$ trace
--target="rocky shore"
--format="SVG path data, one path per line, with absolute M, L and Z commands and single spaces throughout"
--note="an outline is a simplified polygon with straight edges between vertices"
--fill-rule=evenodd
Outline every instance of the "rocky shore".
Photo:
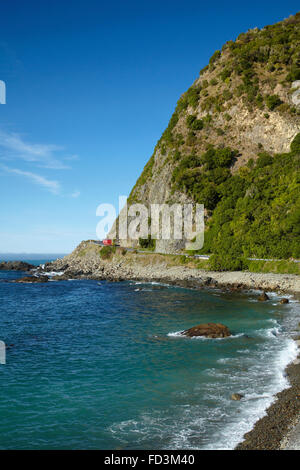
M 43 268 L 39 268 L 38 272 L 45 274 L 52 272 L 60 272 L 59 276 L 51 276 L 55 280 L 78 279 L 91 279 L 115 281 L 132 280 L 161 282 L 178 285 L 182 287 L 193 288 L 210 287 L 227 288 L 233 290 L 244 290 L 255 289 L 265 291 L 272 291 L 292 293 L 300 293 L 300 276 L 291 274 L 255 273 L 242 271 L 234 272 L 218 272 L 206 271 L 187 265 L 180 265 L 178 257 L 167 256 L 153 253 L 147 254 L 132 252 L 118 248 L 109 253 L 104 258 L 101 254 L 101 248 L 90 242 L 82 242 L 70 255 L 47 264 Z
M 296 424 L 298 423 L 300 415 L 300 360 L 298 359 L 288 366 L 286 371 L 291 387 L 280 392 L 276 397 L 276 401 L 269 407 L 265 416 L 256 423 L 253 429 L 244 436 L 244 441 L 237 445 L 236 450 L 287 450 L 291 449 L 300 450 L 300 429 L 297 429 Z

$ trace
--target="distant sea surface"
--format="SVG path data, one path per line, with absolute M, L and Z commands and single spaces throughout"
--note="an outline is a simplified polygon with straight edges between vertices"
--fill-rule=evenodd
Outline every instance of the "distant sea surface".
M 24 261 L 28 263 L 33 265 L 37 265 L 44 264 L 44 263 L 56 260 L 57 258 L 61 258 L 65 256 L 67 254 L 32 254 L 22 253 L 18 254 L 10 253 L 0 253 L 0 262 L 3 261 Z
M 0 365 L 0 449 L 232 449 L 263 415 L 275 394 L 287 386 L 284 370 L 286 366 L 296 355 L 296 345 L 289 337 L 300 321 L 298 305 L 292 300 L 289 305 L 279 305 L 276 295 L 272 294 L 269 302 L 257 302 L 257 293 L 245 294 L 227 294 L 217 291 L 196 291 L 152 283 L 146 284 L 134 282 L 113 283 L 88 280 L 55 281 L 44 284 L 17 284 L 9 282 L 25 273 L 0 271 L 0 339 L 10 346 L 6 354 L 6 365 Z M 180 331 L 203 322 L 222 322 L 234 332 L 232 337 L 218 340 L 185 338 L 179 335 Z M 231 393 L 240 393 L 246 396 L 239 403 L 230 399 Z M 41 263 L 49 260 L 42 257 Z

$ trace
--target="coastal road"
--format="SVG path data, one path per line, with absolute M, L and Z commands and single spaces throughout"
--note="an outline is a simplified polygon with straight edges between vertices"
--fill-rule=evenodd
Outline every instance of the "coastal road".
M 136 251 L 139 253 L 148 253 L 165 254 L 177 256 L 184 256 L 192 258 L 207 260 L 209 260 L 210 256 L 211 255 L 201 255 L 197 254 L 193 255 L 184 253 L 167 253 L 153 252 L 145 250 L 139 250 L 135 248 L 127 247 L 120 247 L 125 249 L 128 251 Z M 253 258 L 247 258 L 248 260 L 253 261 L 277 262 L 284 261 L 291 261 L 296 263 L 300 263 L 300 260 L 296 259 L 285 260 L 279 259 L 273 259 Z M 103 246 L 100 241 L 93 241 L 94 244 L 98 245 Z
M 132 248 L 125 248 L 126 250 L 131 251 L 136 251 L 139 253 L 150 253 L 163 254 L 167 254 L 177 256 L 184 256 L 192 258 L 207 260 L 209 260 L 210 256 L 211 255 L 201 255 L 197 254 L 193 255 L 184 253 L 166 253 L 154 252 L 143 250 L 139 250 Z M 300 260 L 293 259 L 289 260 L 275 259 L 252 258 L 247 258 L 248 260 L 255 261 L 264 261 L 266 262 L 271 261 L 275 262 L 286 261 L 292 261 L 296 263 L 300 263 Z

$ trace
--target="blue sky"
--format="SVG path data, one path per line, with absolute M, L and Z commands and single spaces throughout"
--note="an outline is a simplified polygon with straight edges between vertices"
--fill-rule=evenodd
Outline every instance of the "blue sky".
M 113 2 L 64 0 L 11 0 L 0 2 L 1 27 L 0 36 L 0 80 L 5 81 L 7 90 L 6 105 L 0 105 L 0 252 L 25 252 L 46 253 L 69 252 L 83 239 L 96 238 L 96 208 L 101 203 L 117 203 L 118 195 L 128 195 L 168 122 L 179 97 L 193 82 L 214 51 L 249 28 L 271 24 L 297 12 L 300 4 L 295 1 L 207 2 L 188 0 L 117 1 Z

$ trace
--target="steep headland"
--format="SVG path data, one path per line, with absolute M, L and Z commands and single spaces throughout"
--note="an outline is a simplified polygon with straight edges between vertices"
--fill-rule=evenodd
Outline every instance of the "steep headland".
M 299 178 L 300 126 L 300 12 L 280 22 L 260 29 L 255 28 L 239 35 L 235 41 L 229 41 L 219 50 L 215 52 L 194 83 L 180 98 L 167 128 L 159 140 L 151 157 L 131 192 L 128 204 L 138 202 L 148 206 L 152 203 L 178 203 L 195 202 L 204 204 L 206 221 L 205 243 L 202 252 L 213 254 L 210 263 L 213 268 L 233 270 L 243 268 L 243 257 L 272 258 L 300 258 L 300 182 Z M 183 249 L 184 241 L 156 240 L 156 251 L 168 253 Z M 123 245 L 130 245 L 132 240 L 124 240 Z

